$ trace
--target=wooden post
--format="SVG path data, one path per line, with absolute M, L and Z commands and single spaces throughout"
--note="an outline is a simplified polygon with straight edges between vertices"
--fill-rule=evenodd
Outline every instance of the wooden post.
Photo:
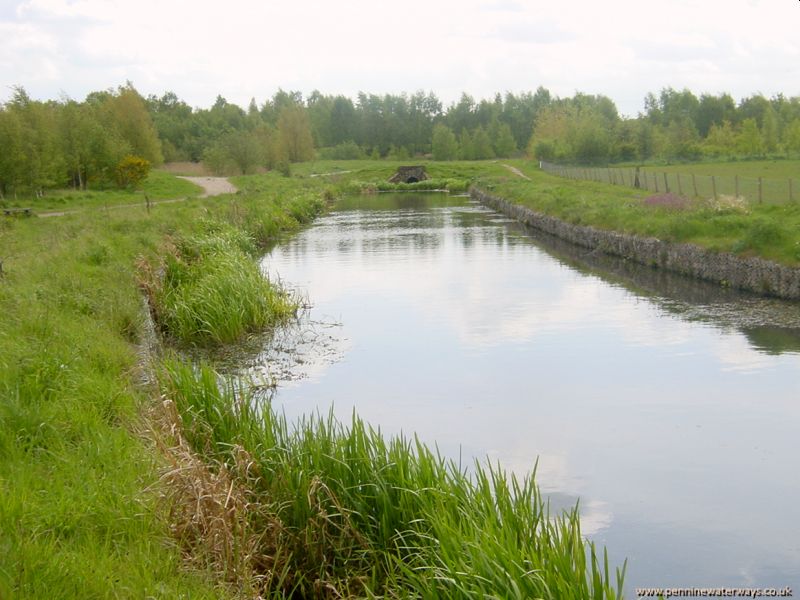
M 657 194 L 659 192 L 658 179 L 657 174 L 654 174 L 655 190 Z
M 712 175 L 711 178 L 712 181 L 712 185 L 713 197 L 716 202 L 717 199 L 717 195 L 716 180 L 714 175 Z
M 763 192 L 762 177 L 758 177 L 758 202 L 761 203 L 763 202 Z
M 680 196 L 683 196 L 683 194 L 681 182 L 680 173 L 677 173 L 676 176 L 677 176 L 678 192 Z
M 637 189 L 641 188 L 640 179 L 640 171 L 638 166 L 636 166 L 634 174 L 633 187 Z
M 697 197 L 699 196 L 697 189 L 697 187 L 696 178 L 694 173 L 692 173 L 692 180 L 694 192 L 694 196 Z
M 610 185 L 615 183 L 612 179 L 613 176 L 610 168 L 607 168 L 608 181 Z
M 793 185 L 792 178 L 789 178 L 789 201 L 792 202 L 793 202 Z
M 735 196 L 738 198 L 740 194 L 739 193 L 740 189 L 739 184 L 739 180 L 738 175 L 739 174 L 735 175 Z
M 665 189 L 666 193 L 670 193 L 669 185 L 668 181 L 668 177 L 666 172 L 663 173 Z

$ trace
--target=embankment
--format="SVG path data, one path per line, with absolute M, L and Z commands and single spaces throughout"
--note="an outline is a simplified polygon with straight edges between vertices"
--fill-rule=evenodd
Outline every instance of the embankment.
M 540 213 L 493 195 L 474 186 L 469 190 L 472 198 L 529 226 L 583 247 L 626 258 L 642 264 L 667 270 L 732 287 L 757 293 L 789 299 L 800 299 L 800 269 L 786 266 L 759 258 L 736 256 L 732 254 L 708 250 L 692 244 L 682 244 L 568 223 L 560 219 Z

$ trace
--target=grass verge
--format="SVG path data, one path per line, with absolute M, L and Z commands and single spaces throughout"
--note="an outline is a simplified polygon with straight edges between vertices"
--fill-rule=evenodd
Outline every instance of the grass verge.
M 164 489 L 159 475 L 169 464 L 142 433 L 141 416 L 153 399 L 141 385 L 139 349 L 145 336 L 135 263 L 139 260 L 157 265 L 166 239 L 201 239 L 224 236 L 234 227 L 253 246 L 267 243 L 282 232 L 295 229 L 322 206 L 322 185 L 306 189 L 277 177 L 273 190 L 154 206 L 148 214 L 143 205 L 111 211 L 89 210 L 53 219 L 0 219 L 0 517 L 0 598 L 96 598 L 117 597 L 216 598 L 230 594 L 224 580 L 206 569 L 185 570 L 183 549 L 175 543 L 159 497 Z
M 677 207 L 668 203 L 646 202 L 649 192 L 594 182 L 569 180 L 543 173 L 530 161 L 508 161 L 529 176 L 530 180 L 508 175 L 481 178 L 478 183 L 484 190 L 542 213 L 557 217 L 567 222 L 682 243 L 691 243 L 717 252 L 728 252 L 743 256 L 755 256 L 791 266 L 800 266 L 800 203 L 787 203 L 779 205 L 750 205 L 745 212 L 735 204 L 699 200 Z

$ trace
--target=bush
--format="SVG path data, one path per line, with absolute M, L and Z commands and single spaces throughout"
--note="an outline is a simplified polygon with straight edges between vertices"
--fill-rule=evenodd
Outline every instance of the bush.
M 117 185 L 121 188 L 136 188 L 146 179 L 150 172 L 151 164 L 148 160 L 137 156 L 127 155 L 117 165 L 115 169 L 115 177 Z

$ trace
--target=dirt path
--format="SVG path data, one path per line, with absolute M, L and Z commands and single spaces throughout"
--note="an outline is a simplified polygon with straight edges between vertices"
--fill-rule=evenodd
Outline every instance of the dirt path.
M 203 188 L 205 193 L 199 197 L 207 197 L 230 193 L 235 193 L 239 190 L 225 177 L 213 177 L 205 176 L 201 177 L 191 176 L 179 176 L 180 178 L 191 182 Z
M 530 181 L 532 179 L 526 175 L 517 168 L 507 164 L 505 164 L 501 165 L 516 175 L 522 178 Z

